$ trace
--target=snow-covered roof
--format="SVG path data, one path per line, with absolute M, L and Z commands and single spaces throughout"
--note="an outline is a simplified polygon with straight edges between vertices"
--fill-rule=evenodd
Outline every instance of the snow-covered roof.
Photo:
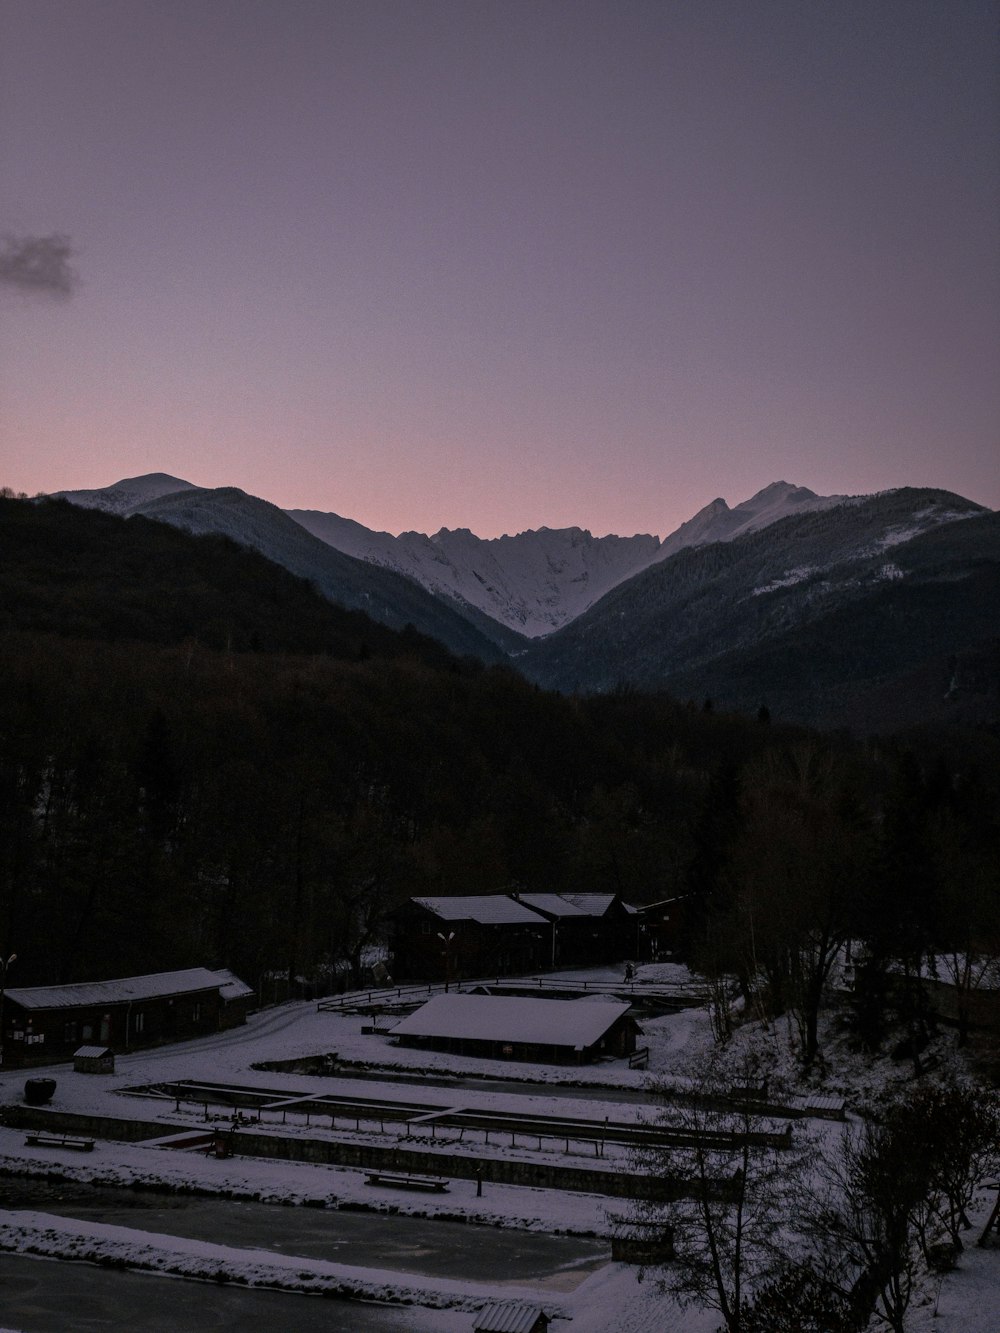
M 547 924 L 544 918 L 507 894 L 424 897 L 414 898 L 414 902 L 447 921 L 462 920 L 471 920 L 481 924 L 528 924 L 537 926 Z
M 81 1058 L 97 1059 L 113 1055 L 113 1052 L 110 1047 L 94 1045 L 85 1045 L 78 1048 L 74 1053 L 74 1059 Z
M 229 969 L 214 969 L 214 974 L 220 981 L 220 993 L 226 1002 L 251 996 L 255 993 L 252 987 L 248 985 L 239 978 Z
M 42 987 L 8 988 L 6 992 L 9 999 L 23 1008 L 40 1010 L 122 1003 L 168 997 L 206 990 L 220 990 L 224 983 L 221 975 L 206 968 L 192 968 L 183 970 L 104 981 Z
M 595 917 L 603 916 L 608 910 L 615 899 L 615 894 L 583 892 L 560 895 L 587 915 Z
M 585 1048 L 597 1042 L 630 1007 L 628 1002 L 591 997 L 584 1001 L 464 994 L 436 995 L 390 1030 L 390 1035 L 498 1041 Z
M 560 918 L 573 917 L 588 917 L 589 913 L 569 900 L 566 896 L 554 893 L 523 893 L 518 896 L 520 901 L 543 913 Z
M 474 1333 L 530 1333 L 534 1330 L 542 1312 L 539 1308 L 521 1303 L 508 1301 L 492 1304 L 483 1308 L 475 1318 L 474 1325 Z

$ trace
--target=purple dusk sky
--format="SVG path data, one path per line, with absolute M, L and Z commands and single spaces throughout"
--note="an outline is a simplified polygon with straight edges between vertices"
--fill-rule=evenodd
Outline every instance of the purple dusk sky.
M 205 486 L 233 484 L 283 505 L 328 509 L 385 530 L 466 526 L 486 537 L 543 525 L 664 534 L 718 494 L 735 503 L 777 478 L 832 494 L 934 484 L 999 507 L 1000 179 L 996 2 L 986 0 L 0 0 L 0 482 L 29 491 L 101 486 L 125 476 L 163 470 Z M 75 284 L 58 241 L 26 253 L 25 238 L 68 237 Z

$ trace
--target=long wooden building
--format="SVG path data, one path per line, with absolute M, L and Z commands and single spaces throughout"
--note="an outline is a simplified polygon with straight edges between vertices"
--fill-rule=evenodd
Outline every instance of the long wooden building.
M 5 1064 L 37 1063 L 69 1057 L 82 1045 L 94 1044 L 119 1051 L 197 1036 L 244 1023 L 253 990 L 228 970 L 191 969 L 110 980 L 43 987 L 7 988 L 3 1012 L 3 1047 Z

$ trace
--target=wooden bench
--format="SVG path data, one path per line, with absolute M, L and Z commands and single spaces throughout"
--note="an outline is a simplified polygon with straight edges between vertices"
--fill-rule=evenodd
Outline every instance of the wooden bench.
M 25 1146 L 73 1148 L 80 1151 L 93 1151 L 95 1144 L 94 1139 L 87 1139 L 74 1136 L 43 1132 L 31 1132 L 26 1135 Z
M 372 1185 L 381 1184 L 411 1188 L 424 1189 L 441 1192 L 447 1190 L 449 1186 L 449 1181 L 441 1177 L 423 1176 L 401 1171 L 384 1171 L 374 1170 L 366 1173 L 367 1183 Z

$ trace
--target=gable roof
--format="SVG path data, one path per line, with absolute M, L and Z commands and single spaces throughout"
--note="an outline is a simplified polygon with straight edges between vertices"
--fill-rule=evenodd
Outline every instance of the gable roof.
M 25 1009 L 43 1010 L 120 1003 L 169 997 L 209 990 L 219 991 L 226 981 L 207 967 L 181 970 L 120 979 L 44 987 L 7 988 L 7 998 Z
M 547 925 L 546 919 L 507 894 L 423 897 L 411 899 L 412 901 L 446 921 L 471 920 L 479 924 L 528 924 L 538 926 Z
M 461 993 L 436 995 L 391 1029 L 390 1035 L 512 1042 L 584 1049 L 596 1043 L 630 1008 L 629 1002 L 610 1000 L 593 996 L 579 1000 L 554 1000 L 529 997 L 487 996 Z
M 668 898 L 649 903 L 644 904 L 637 908 L 633 909 L 640 915 L 644 915 L 656 910 L 685 901 L 688 898 L 694 896 L 691 894 L 679 894 Z
M 484 1307 L 475 1318 L 474 1333 L 532 1333 L 540 1321 L 547 1329 L 549 1320 L 540 1309 L 517 1302 L 500 1302 Z
M 544 914 L 559 918 L 567 918 L 571 917 L 582 918 L 589 917 L 589 913 L 573 902 L 567 896 L 554 893 L 520 893 L 519 901 Z
M 213 969 L 214 974 L 219 980 L 219 989 L 224 1000 L 228 1002 L 237 999 L 249 997 L 255 994 L 253 988 L 245 983 L 229 969 Z
M 617 895 L 604 893 L 582 892 L 560 895 L 587 915 L 595 917 L 604 916 L 616 900 Z

